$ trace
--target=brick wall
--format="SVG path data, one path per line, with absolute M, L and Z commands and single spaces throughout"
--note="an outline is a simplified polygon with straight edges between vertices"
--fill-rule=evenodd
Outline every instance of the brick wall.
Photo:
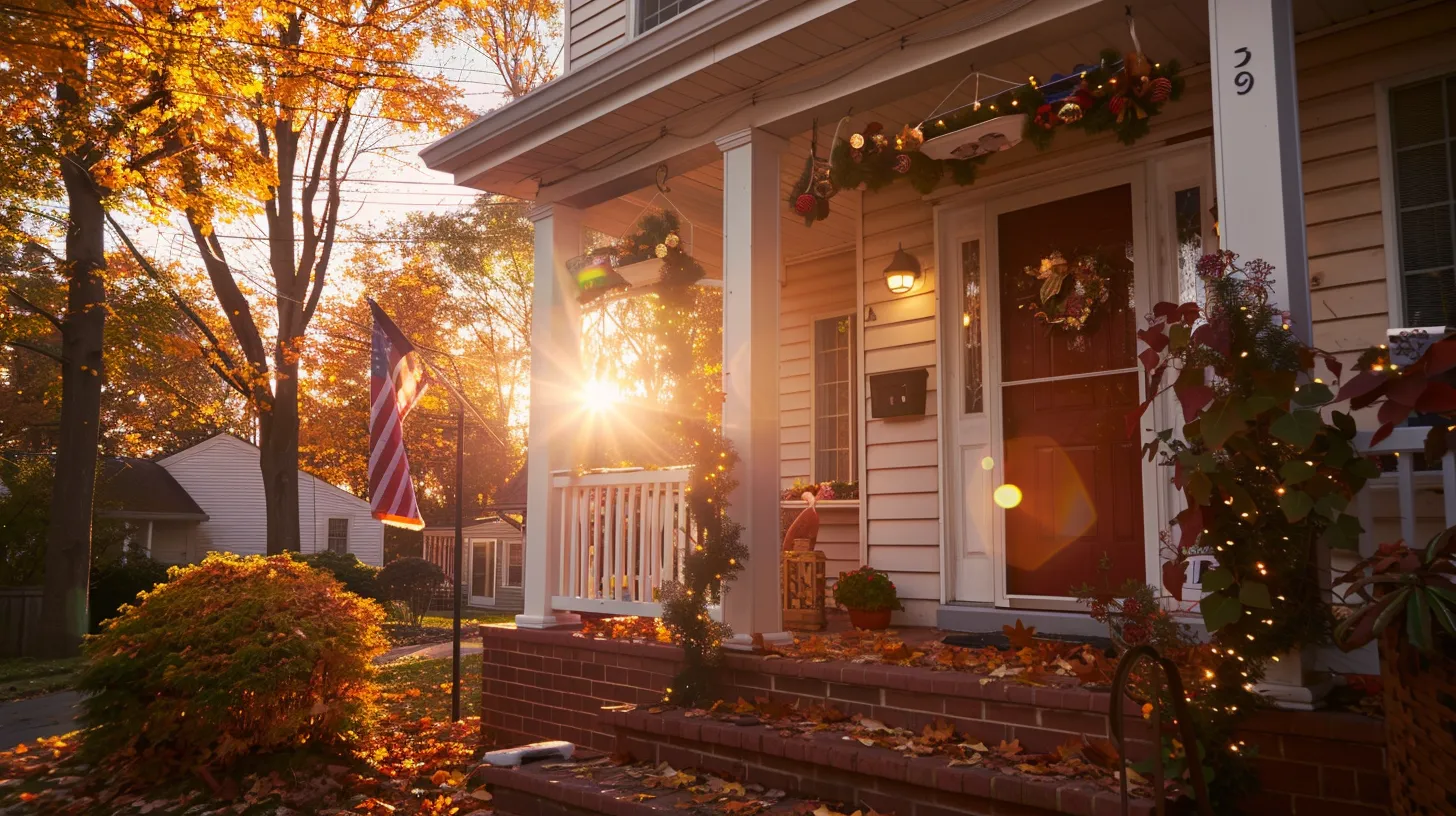
M 1019 739 L 1028 751 L 1049 751 L 1073 736 L 1108 739 L 1110 695 L 1078 688 L 1033 687 L 996 681 L 983 684 L 978 676 L 925 669 L 841 663 L 814 663 L 731 654 L 726 657 L 719 696 L 725 699 L 764 697 L 805 705 L 830 703 L 848 713 L 862 713 L 894 726 L 917 729 L 939 717 L 984 741 Z M 485 627 L 483 728 L 496 744 L 516 744 L 543 739 L 562 739 L 606 753 L 618 748 L 614 727 L 602 717 L 603 707 L 627 703 L 647 706 L 660 700 L 681 662 L 681 651 L 667 645 L 581 639 L 566 631 L 538 631 Z M 1380 816 L 1388 813 L 1384 783 L 1384 737 L 1381 722 L 1356 715 L 1268 711 L 1250 718 L 1243 739 L 1260 750 L 1256 765 L 1265 787 L 1246 812 L 1327 816 Z M 1141 759 L 1152 749 L 1141 720 L 1135 716 L 1126 719 L 1130 756 Z

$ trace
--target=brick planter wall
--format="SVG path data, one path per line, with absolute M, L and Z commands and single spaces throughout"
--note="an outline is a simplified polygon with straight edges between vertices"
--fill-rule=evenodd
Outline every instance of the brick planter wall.
M 726 657 L 719 696 L 725 699 L 764 697 L 806 705 L 827 702 L 848 713 L 862 713 L 894 726 L 917 729 L 939 717 L 984 741 L 1019 739 L 1028 751 L 1049 751 L 1073 736 L 1108 739 L 1109 694 L 1076 688 L 1033 687 L 996 681 L 983 684 L 976 675 L 891 666 L 804 662 L 731 654 Z M 681 662 L 680 650 L 666 645 L 584 639 L 562 630 L 537 631 L 484 626 L 484 685 L 483 728 L 496 744 L 516 744 L 544 739 L 562 739 L 606 753 L 617 749 L 615 728 L 603 716 L 603 707 L 622 704 L 650 705 L 661 700 Z M 1265 788 L 1245 812 L 1329 816 L 1379 816 L 1387 814 L 1382 723 L 1359 715 L 1268 711 L 1250 718 L 1243 739 L 1260 750 L 1256 764 Z M 1152 742 L 1133 738 L 1128 751 L 1135 759 L 1149 754 Z M 1146 737 L 1143 720 L 1129 717 L 1127 734 Z

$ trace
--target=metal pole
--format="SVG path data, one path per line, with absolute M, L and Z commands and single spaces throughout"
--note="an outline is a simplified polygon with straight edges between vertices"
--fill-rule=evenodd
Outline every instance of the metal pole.
M 458 405 L 456 439 L 455 529 L 454 605 L 453 628 L 452 705 L 452 721 L 460 721 L 461 630 L 464 556 L 463 525 L 464 511 L 463 440 L 465 417 L 464 401 L 457 398 Z

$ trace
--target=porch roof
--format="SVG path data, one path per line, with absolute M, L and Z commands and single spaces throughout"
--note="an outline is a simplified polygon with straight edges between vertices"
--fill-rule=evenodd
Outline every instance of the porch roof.
M 958 80 L 972 65 L 992 75 L 1013 79 L 1062 71 L 1094 57 L 1103 46 L 1125 44 L 1124 4 L 1113 0 L 1068 0 L 1056 4 L 1029 0 L 748 0 L 736 3 L 708 3 L 486 115 L 421 152 L 428 167 L 453 174 L 455 183 L 528 199 L 587 207 L 650 187 L 654 167 L 671 159 L 673 175 L 716 161 L 715 137 L 752 126 L 789 138 L 804 133 L 814 116 L 831 126 L 851 106 L 856 110 L 932 94 L 926 90 Z M 1208 0 L 1145 0 L 1136 6 L 1138 38 L 1157 57 L 1195 65 L 1208 62 Z M 1300 34 L 1351 21 L 1400 4 L 1403 0 L 1294 0 L 1295 30 Z

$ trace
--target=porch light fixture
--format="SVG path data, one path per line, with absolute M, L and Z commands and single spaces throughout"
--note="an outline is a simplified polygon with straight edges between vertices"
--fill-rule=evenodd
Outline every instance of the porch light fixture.
M 883 273 L 888 289 L 895 294 L 904 294 L 911 291 L 922 274 L 921 264 L 915 256 L 903 250 L 903 246 L 899 245 Z

